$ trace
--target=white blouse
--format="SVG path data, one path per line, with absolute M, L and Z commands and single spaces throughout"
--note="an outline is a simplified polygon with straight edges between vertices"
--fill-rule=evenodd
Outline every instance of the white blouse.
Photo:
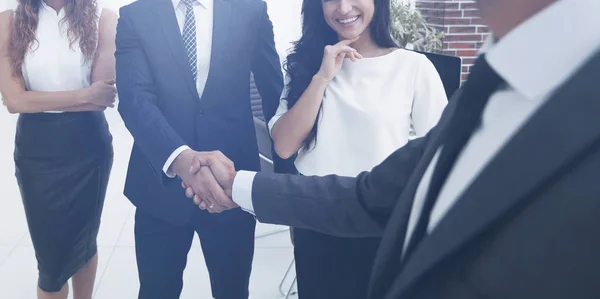
M 327 87 L 323 100 L 323 109 L 319 119 L 316 146 L 310 151 L 300 150 L 294 164 L 302 175 L 324 175 L 333 174 L 345 176 L 355 176 L 364 171 L 369 171 L 412 138 L 424 136 L 438 121 L 447 103 L 447 99 L 442 82 L 435 68 L 426 56 L 412 51 L 400 49 L 380 57 L 366 58 L 353 62 L 349 58 L 345 60 L 340 71 Z M 276 115 L 269 123 L 269 130 L 287 110 L 287 102 L 283 97 L 288 93 L 284 90 Z
M 22 70 L 26 90 L 45 92 L 71 91 L 89 87 L 91 82 L 92 61 L 85 62 L 84 56 L 80 49 L 78 41 L 71 46 L 67 33 L 68 25 L 66 21 L 60 22 L 65 16 L 64 8 L 58 12 L 41 0 L 41 6 L 38 13 L 39 21 L 36 32 L 37 41 L 25 55 Z

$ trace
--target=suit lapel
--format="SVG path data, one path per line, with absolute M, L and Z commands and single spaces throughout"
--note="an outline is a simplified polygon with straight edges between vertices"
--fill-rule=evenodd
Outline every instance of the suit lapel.
M 219 78 L 225 77 L 220 73 L 228 70 L 223 67 L 224 61 L 224 53 L 227 48 L 227 42 L 229 37 L 229 33 L 231 21 L 231 4 L 223 0 L 214 0 L 214 6 L 213 29 L 212 37 L 211 56 L 208 76 L 205 89 L 200 102 L 200 107 L 204 109 L 218 103 L 219 97 L 211 95 L 215 94 L 216 95 L 226 93 L 225 89 L 228 85 L 219 83 Z
M 406 235 L 406 232 L 414 198 L 422 176 L 423 176 L 440 145 L 440 137 L 443 136 L 448 128 L 448 123 L 454 113 L 457 101 L 462 93 L 462 89 L 459 89 L 450 100 L 448 105 L 445 111 L 428 142 L 424 154 L 411 179 L 407 184 L 405 189 L 400 197 L 385 231 L 384 237 L 380 244 L 378 253 L 374 262 L 369 293 L 369 298 L 383 298 L 385 294 L 390 288 L 394 278 L 397 274 L 401 265 L 400 257 Z
M 185 82 L 192 95 L 199 99 L 197 91 L 196 84 L 193 79 L 193 75 L 191 71 L 187 54 L 184 46 L 172 1 L 168 0 L 157 0 L 154 9 L 157 19 L 161 26 L 163 34 L 170 49 L 175 63 L 180 72 L 181 72 Z
M 497 220 L 519 206 L 528 204 L 544 187 L 553 183 L 554 179 L 565 173 L 591 147 L 600 140 L 600 119 L 597 114 L 600 109 L 600 100 L 597 94 L 597 79 L 600 74 L 600 54 L 584 66 L 581 70 L 551 97 L 493 159 L 445 216 L 430 236 L 425 239 L 402 270 L 395 282 L 393 294 L 400 296 L 424 275 L 444 259 L 457 251 L 471 240 L 480 235 Z

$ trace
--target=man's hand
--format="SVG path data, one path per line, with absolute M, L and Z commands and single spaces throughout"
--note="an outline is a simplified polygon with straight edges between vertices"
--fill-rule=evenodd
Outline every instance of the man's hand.
M 230 193 L 225 192 L 211 171 L 210 166 L 219 164 L 220 176 L 224 171 L 235 174 L 235 169 L 232 162 L 219 152 L 198 152 L 191 150 L 186 150 L 179 155 L 173 163 L 171 169 L 176 174 L 183 180 L 182 184 L 186 189 L 186 195 L 190 198 L 194 198 L 194 202 L 202 208 L 212 213 L 219 213 L 223 211 L 237 207 L 230 199 Z

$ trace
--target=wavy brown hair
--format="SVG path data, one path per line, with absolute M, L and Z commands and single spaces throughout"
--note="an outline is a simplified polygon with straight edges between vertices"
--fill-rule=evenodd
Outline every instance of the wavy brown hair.
M 68 26 L 67 34 L 70 41 L 71 50 L 77 41 L 78 45 L 85 58 L 85 63 L 92 60 L 96 52 L 98 35 L 98 17 L 97 4 L 96 0 L 65 0 L 65 18 L 60 22 L 66 22 Z M 36 34 L 39 18 L 38 13 L 41 8 L 43 0 L 18 0 L 18 6 L 15 12 L 10 36 L 9 47 L 10 58 L 12 65 L 14 74 L 21 74 L 21 68 L 26 54 L 31 48 L 33 51 L 37 43 Z

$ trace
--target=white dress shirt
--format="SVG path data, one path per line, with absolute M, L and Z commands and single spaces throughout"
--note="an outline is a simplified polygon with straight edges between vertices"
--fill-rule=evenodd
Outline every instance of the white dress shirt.
M 453 206 L 473 180 L 504 145 L 520 128 L 548 99 L 551 93 L 577 71 L 600 47 L 600 19 L 596 15 L 600 8 L 600 0 L 559 0 L 520 25 L 487 50 L 486 56 L 490 65 L 507 83 L 507 87 L 499 90 L 492 95 L 483 113 L 481 126 L 473 135 L 458 158 L 433 208 L 427 232 L 431 232 Z M 255 172 L 240 171 L 235 178 L 233 186 L 233 200 L 245 210 L 254 213 L 251 197 L 252 185 Z M 418 187 L 410 217 L 405 246 L 407 245 L 422 210 L 424 198 L 429 185 L 433 169 L 438 158 L 436 154 Z
M 195 0 L 193 6 L 196 28 L 197 60 L 197 75 L 196 86 L 198 94 L 201 98 L 205 87 L 208 76 L 211 56 L 212 38 L 212 34 L 214 13 L 213 8 L 214 0 Z M 183 33 L 183 28 L 185 19 L 186 7 L 184 3 L 180 0 L 172 0 L 177 20 L 181 33 Z M 163 167 L 163 171 L 168 177 L 173 178 L 176 176 L 172 173 L 168 171 L 173 162 L 184 150 L 189 149 L 189 146 L 185 145 L 176 149 L 168 158 Z
M 67 34 L 68 23 L 60 21 L 66 16 L 64 8 L 57 12 L 42 0 L 38 14 L 38 25 L 35 33 L 37 42 L 25 55 L 22 69 L 25 90 L 44 92 L 72 91 L 89 87 L 91 83 L 92 60 L 85 62 L 83 53 L 78 45 L 71 47 L 70 41 Z M 50 113 L 59 113 L 62 111 L 46 111 Z M 103 11 L 99 7 L 98 12 Z
M 447 103 L 446 94 L 441 80 L 434 66 L 425 55 L 411 51 L 399 49 L 382 56 L 362 59 L 355 62 L 345 59 L 340 70 L 326 88 L 323 99 L 323 108 L 319 120 L 316 145 L 310 151 L 300 150 L 294 164 L 302 175 L 330 175 L 355 176 L 364 171 L 370 170 L 381 162 L 397 149 L 403 146 L 413 137 L 423 137 L 437 123 Z M 270 131 L 276 122 L 288 111 L 288 105 L 286 100 L 287 90 L 284 90 L 277 113 L 268 124 Z

